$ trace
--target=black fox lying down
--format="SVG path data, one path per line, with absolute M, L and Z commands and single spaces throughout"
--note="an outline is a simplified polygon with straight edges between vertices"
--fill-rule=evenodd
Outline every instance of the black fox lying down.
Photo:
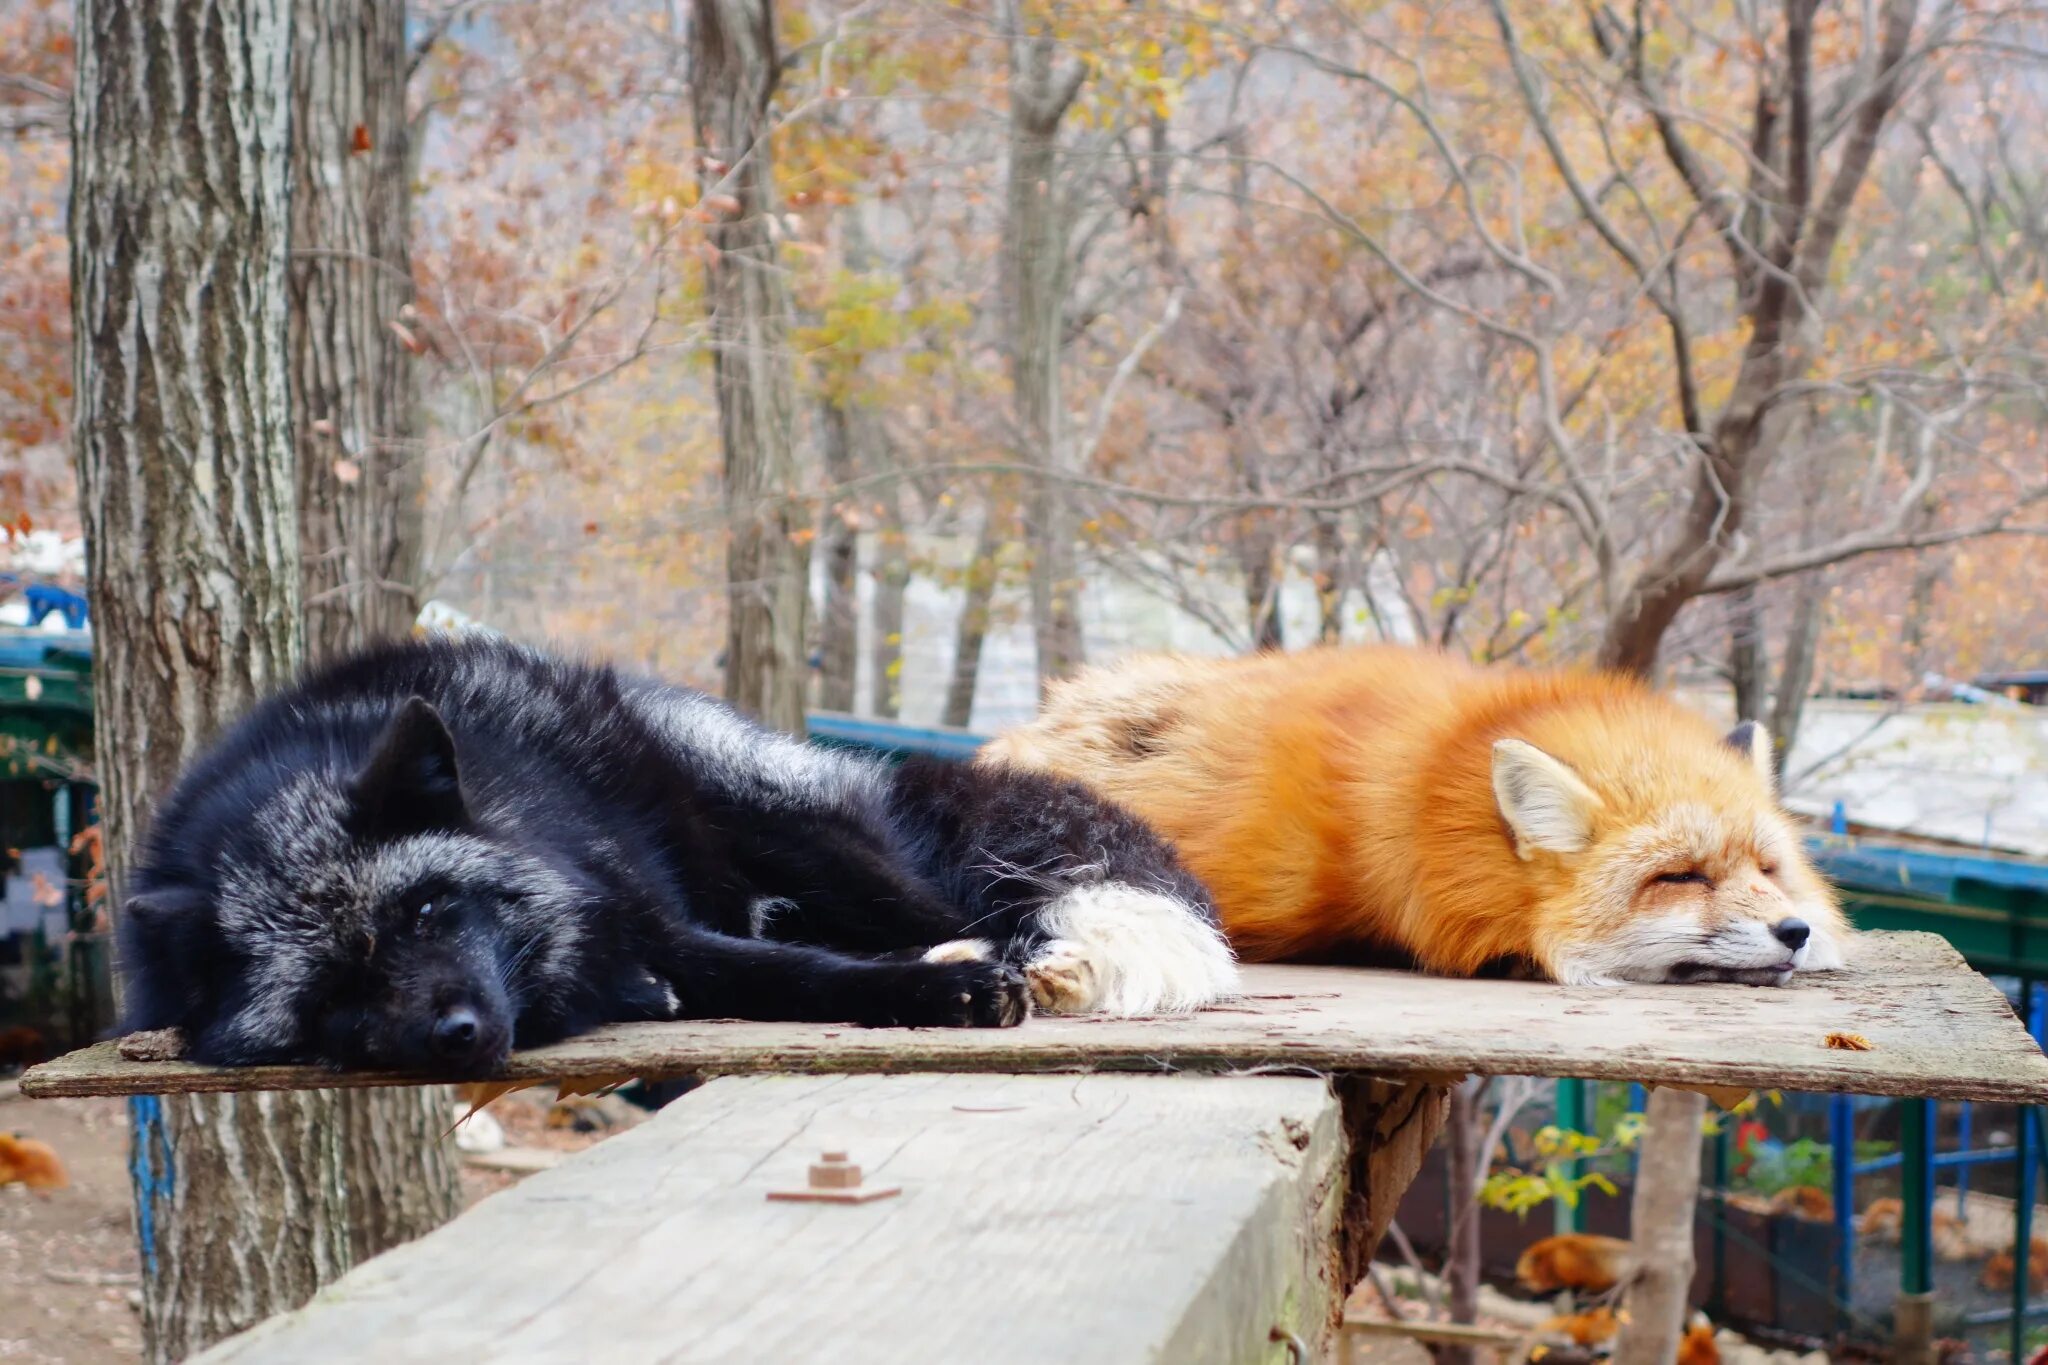
M 1001 1026 L 1019 1023 L 1031 1007 L 1140 1013 L 1191 1009 L 1229 993 L 1236 973 L 1205 891 L 1137 819 L 1063 780 L 916 759 L 898 767 L 769 733 L 708 696 L 490 641 L 394 645 L 338 664 L 261 705 L 188 770 L 162 803 L 139 850 L 122 921 L 128 1029 L 181 1028 L 194 1058 L 211 1063 L 307 1062 L 481 1075 L 517 1046 L 534 1046 L 612 1021 L 723 1017 L 890 1025 Z

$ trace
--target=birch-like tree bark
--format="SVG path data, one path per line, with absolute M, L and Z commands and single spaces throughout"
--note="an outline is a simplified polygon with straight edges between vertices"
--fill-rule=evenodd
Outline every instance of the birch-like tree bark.
M 219 728 L 293 673 L 298 661 L 300 598 L 286 320 L 291 187 L 289 74 L 293 0 L 82 0 L 76 9 L 77 79 L 73 103 L 72 306 L 76 341 L 74 439 L 95 631 L 96 756 L 109 876 L 117 907 L 132 845 L 156 796 Z M 147 1356 L 172 1361 L 302 1300 L 346 1267 L 349 1252 L 339 1135 L 328 1094 L 150 1097 L 134 1101 L 136 1196 Z
M 769 109 L 781 68 L 769 0 L 693 0 L 690 45 L 692 98 L 707 199 L 722 201 L 722 216 L 711 225 L 708 297 L 730 536 L 727 559 L 728 629 L 724 687 L 728 699 L 772 726 L 801 734 L 807 681 L 808 521 L 795 501 L 799 479 L 794 382 L 787 342 L 791 301 L 775 259 Z

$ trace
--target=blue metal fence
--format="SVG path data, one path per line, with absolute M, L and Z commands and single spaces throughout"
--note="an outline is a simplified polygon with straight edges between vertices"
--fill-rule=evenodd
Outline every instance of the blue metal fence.
M 1854 1117 L 1860 1096 L 1834 1095 L 1828 1099 L 1833 1166 L 1837 1303 L 1845 1321 L 1854 1298 L 1856 1229 L 1853 1182 L 1861 1176 L 1896 1170 L 1901 1173 L 1901 1292 L 1912 1294 L 1932 1292 L 1933 1212 L 1937 1196 L 1936 1172 L 1954 1170 L 1957 1217 L 1966 1217 L 1969 1173 L 1974 1167 L 2009 1162 L 2015 1165 L 2014 1285 L 2012 1307 L 1969 1314 L 1965 1322 L 1976 1327 L 2009 1322 L 2012 1361 L 2023 1360 L 2027 1319 L 2048 1316 L 2048 1305 L 2029 1305 L 2027 1284 L 2036 1172 L 2047 1160 L 2038 1110 L 2021 1108 L 2013 1147 L 1973 1148 L 1974 1106 L 1964 1101 L 1957 1115 L 1958 1150 L 1938 1153 L 1933 1101 L 1901 1101 L 1901 1150 L 1858 1163 L 1854 1149 Z M 2027 1026 L 2038 1045 L 2048 1040 L 2048 984 L 2025 983 Z

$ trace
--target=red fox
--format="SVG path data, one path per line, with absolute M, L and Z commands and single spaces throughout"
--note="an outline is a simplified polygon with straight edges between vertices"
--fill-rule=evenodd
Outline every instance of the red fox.
M 1770 1200 L 1770 1208 L 1773 1213 L 1785 1213 L 1811 1221 L 1830 1222 L 1834 1217 L 1834 1204 L 1830 1195 L 1814 1186 L 1802 1185 L 1779 1190 Z
M 1979 1285 L 1985 1290 L 1997 1292 L 2011 1289 L 2015 1280 L 2016 1260 L 2011 1250 L 2001 1250 L 1990 1256 L 1980 1272 Z M 2027 1280 L 2030 1295 L 2037 1297 L 2048 1290 L 2048 1239 L 2030 1238 Z
M 1563 1336 L 1582 1348 L 1596 1346 L 1610 1341 L 1617 1335 L 1621 1324 L 1613 1307 L 1602 1305 L 1581 1313 L 1552 1316 L 1541 1323 L 1539 1329 L 1542 1333 Z
M 1694 1313 L 1680 1342 L 1675 1365 L 1718 1365 L 1720 1358 L 1715 1330 L 1711 1322 L 1702 1314 Z
M 1211 889 L 1236 952 L 1249 961 L 1311 957 L 1360 948 L 1398 949 L 1426 970 L 1466 976 L 1498 964 L 1535 970 L 1565 984 L 1718 981 L 1781 985 L 1794 971 L 1841 967 L 1850 930 L 1775 797 L 1771 740 L 1752 722 L 1723 737 L 1706 720 L 1626 675 L 1481 669 L 1433 651 L 1379 645 L 1211 660 L 1156 655 L 1086 672 L 1056 687 L 1037 721 L 992 740 L 978 761 L 1043 770 L 1085 782 L 1153 824 Z
M 0 1186 L 19 1182 L 32 1191 L 44 1191 L 69 1186 L 68 1176 L 56 1153 L 48 1144 L 13 1133 L 0 1133 Z
M 1571 1233 L 1544 1238 L 1525 1249 L 1517 1261 L 1516 1276 L 1524 1286 L 1541 1294 L 1564 1290 L 1602 1295 L 1635 1274 L 1638 1259 L 1631 1241 L 1590 1234 Z

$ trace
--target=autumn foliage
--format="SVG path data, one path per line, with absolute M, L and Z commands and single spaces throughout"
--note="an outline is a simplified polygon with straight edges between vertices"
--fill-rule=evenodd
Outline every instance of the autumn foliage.
M 767 145 L 805 471 L 802 539 L 857 544 L 863 642 L 881 673 L 908 667 L 875 622 L 907 582 L 942 605 L 987 582 L 994 629 L 1029 612 L 1029 509 L 1052 469 L 1084 578 L 1135 583 L 1237 647 L 1383 634 L 1437 641 L 1475 657 L 1547 661 L 1595 653 L 1673 561 L 1705 489 L 1743 510 L 1657 636 L 1665 668 L 1722 670 L 1738 608 L 1762 623 L 1767 665 L 1810 609 L 1819 645 L 1812 686 L 1916 681 L 2029 661 L 2048 627 L 2035 579 L 2043 514 L 2041 347 L 2047 330 L 2037 58 L 2023 18 L 1967 4 L 1924 15 L 1889 86 L 1884 26 L 1855 7 L 1412 5 L 901 4 L 777 5 L 783 68 Z M 428 501 L 422 591 L 518 632 L 579 639 L 699 683 L 719 678 L 727 527 L 706 315 L 712 229 L 737 211 L 693 124 L 681 7 L 512 0 L 485 9 L 421 0 L 413 102 L 417 304 L 386 322 L 421 367 Z M 0 514 L 67 525 L 69 370 L 63 234 L 68 8 L 35 0 L 0 21 Z M 1036 435 L 1015 409 L 1001 260 L 1019 42 L 1043 40 L 1075 82 L 1047 188 L 1063 217 L 1057 435 Z M 1758 308 L 1834 212 L 1840 230 L 1779 315 Z M 1714 459 L 1738 434 L 1757 448 L 1719 494 Z M 1781 360 L 1758 378 L 1758 318 L 1783 328 Z M 1844 175 L 1879 93 L 1866 171 Z M 1307 584 L 1315 609 L 1282 621 L 1288 584 Z M 845 463 L 826 467 L 835 422 L 853 435 Z

